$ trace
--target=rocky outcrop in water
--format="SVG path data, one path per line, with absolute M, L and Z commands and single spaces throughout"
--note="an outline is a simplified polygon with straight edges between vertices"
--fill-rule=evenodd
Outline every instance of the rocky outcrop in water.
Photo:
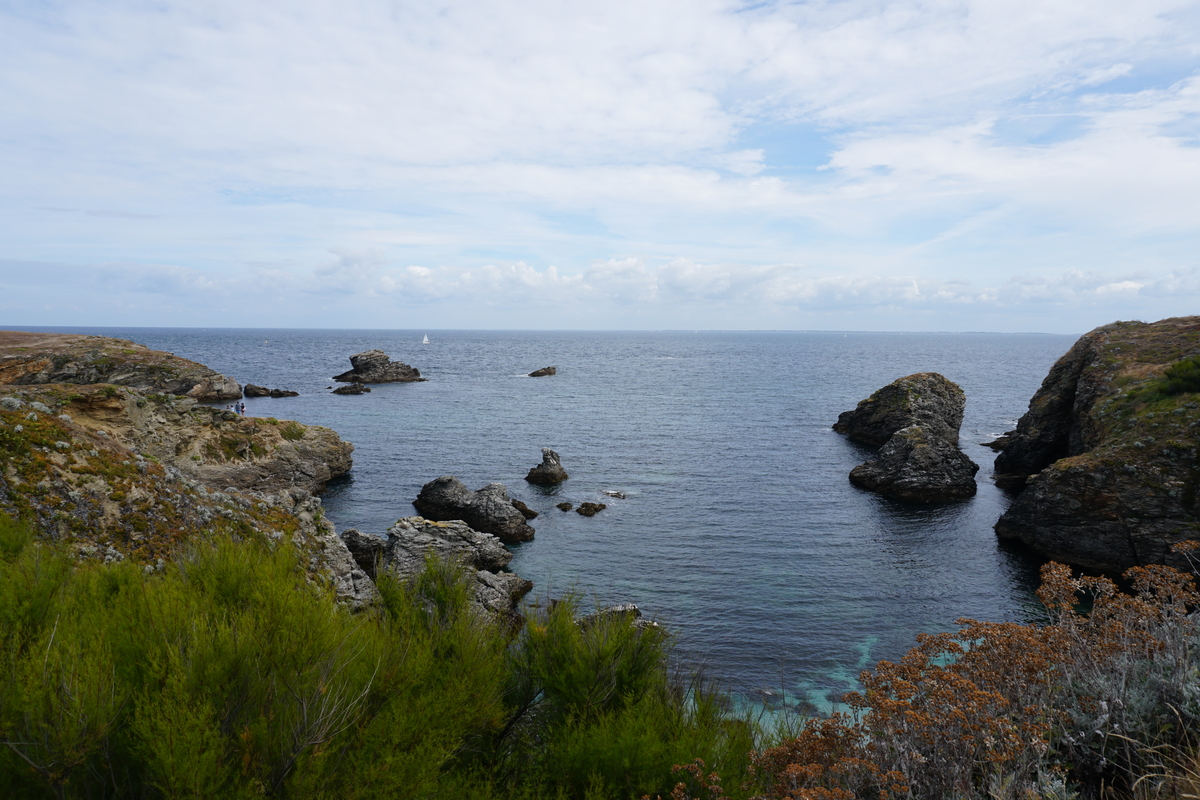
M 1053 366 L 996 462 L 997 483 L 1023 489 L 995 526 L 999 537 L 1019 540 L 1051 559 L 1116 574 L 1131 566 L 1158 563 L 1189 569 L 1188 559 L 1170 551 L 1174 543 L 1200 539 L 1200 510 L 1197 506 L 1197 486 L 1200 482 L 1200 395 L 1192 392 L 1169 393 L 1164 375 L 1169 365 L 1200 354 L 1200 316 L 1149 322 L 1118 322 L 1098 328 L 1085 335 Z
M 569 475 L 562 466 L 559 455 L 550 448 L 542 448 L 542 462 L 529 470 L 525 480 L 536 485 L 547 486 L 554 486 L 568 479 Z
M 535 530 L 528 525 L 524 516 L 512 503 L 503 484 L 495 483 L 489 484 L 476 491 L 471 491 L 454 476 L 442 476 L 424 485 L 413 504 L 421 515 L 427 519 L 437 521 L 461 520 L 475 530 L 493 534 L 506 544 L 532 540 Z
M 931 434 L 953 443 L 957 443 L 965 406 L 965 396 L 961 388 L 938 373 L 918 373 L 901 378 L 882 388 L 863 401 L 855 409 L 841 413 L 833 429 L 863 443 L 882 446 L 899 430 L 916 425 L 922 426 Z
M 595 516 L 598 512 L 607 508 L 607 505 L 603 503 L 589 502 L 583 502 L 575 509 L 578 514 L 588 517 Z
M 549 366 L 534 371 L 528 374 L 528 377 L 537 377 L 554 376 L 557 372 L 556 366 Z
M 851 482 L 863 488 L 903 500 L 929 502 L 968 498 L 975 495 L 977 487 L 974 477 L 979 467 L 954 445 L 939 436 L 933 435 L 923 426 L 915 425 L 897 431 L 880 450 L 875 458 L 856 467 L 850 473 Z
M 251 398 L 256 397 L 268 397 L 277 398 L 298 396 L 298 392 L 280 389 L 272 389 L 248 383 L 244 387 L 243 392 L 245 397 Z
M 965 405 L 965 396 L 960 387 L 937 373 L 918 373 L 894 381 L 858 404 L 856 409 L 842 413 L 833 428 L 861 442 L 883 445 L 875 457 L 850 471 L 850 482 L 863 488 L 903 500 L 926 502 L 938 502 L 972 497 L 977 491 L 974 476 L 979 467 L 958 449 L 957 442 Z
M 370 392 L 371 388 L 361 383 L 351 383 L 351 384 L 333 389 L 331 393 L 341 395 L 359 395 Z
M 393 362 L 387 354 L 380 350 L 374 349 L 351 356 L 352 369 L 333 378 L 336 381 L 350 383 L 419 382 L 427 380 L 421 377 L 419 370 L 401 362 Z
M 350 446 L 327 429 L 293 423 L 242 418 L 232 412 L 199 405 L 192 399 L 109 386 L 53 385 L 9 389 L 0 399 L 0 511 L 26 520 L 43 536 L 68 543 L 81 557 L 136 561 L 157 569 L 190 539 L 218 534 L 242 539 L 287 540 L 296 545 L 312 580 L 328 584 L 341 600 L 355 606 L 370 602 L 376 590 L 354 563 L 311 491 L 350 468 Z
M 9 331 L 0 331 L 0 384 L 27 385 L 62 383 L 86 385 L 105 383 L 129 387 L 145 393 L 161 393 L 189 396 L 202 402 L 235 399 L 242 397 L 241 385 L 201 364 L 127 340 L 96 336 Z

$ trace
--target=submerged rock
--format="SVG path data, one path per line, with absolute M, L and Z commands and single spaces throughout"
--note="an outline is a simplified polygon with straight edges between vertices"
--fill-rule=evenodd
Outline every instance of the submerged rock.
M 374 349 L 351 356 L 352 369 L 332 378 L 336 381 L 350 383 L 416 382 L 425 381 L 421 376 L 419 370 L 401 362 L 392 362 L 389 356 L 381 350 Z
M 915 425 L 896 432 L 880 450 L 876 457 L 854 468 L 850 473 L 850 481 L 863 488 L 903 500 L 931 502 L 968 498 L 975 495 L 977 488 L 974 476 L 979 467 L 954 445 L 939 436 L 931 435 L 926 427 Z
M 570 477 L 562 466 L 559 455 L 550 448 L 542 448 L 542 462 L 531 469 L 524 480 L 537 485 L 552 486 L 561 483 Z
M 1090 569 L 1117 574 L 1132 566 L 1161 563 L 1187 570 L 1195 569 L 1184 555 L 1171 552 L 1172 545 L 1200 538 L 1200 507 L 1196 491 L 1200 481 L 1200 393 L 1169 390 L 1164 374 L 1173 363 L 1200 355 L 1200 317 L 1182 317 L 1152 323 L 1114 322 L 1085 334 L 1052 368 L 995 464 L 997 483 L 1023 489 L 995 526 L 999 537 L 1018 540 L 1051 559 Z
M 489 484 L 476 491 L 471 491 L 454 476 L 442 476 L 424 485 L 413 504 L 421 515 L 428 519 L 438 521 L 462 520 L 475 530 L 493 534 L 506 544 L 532 540 L 536 531 L 527 524 L 525 516 L 512 503 L 503 484 L 495 483 Z

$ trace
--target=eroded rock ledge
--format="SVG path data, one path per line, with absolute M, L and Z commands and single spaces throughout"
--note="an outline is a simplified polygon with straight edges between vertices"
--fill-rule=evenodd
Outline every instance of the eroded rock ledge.
M 1019 540 L 1048 557 L 1081 567 L 1114 573 L 1139 565 L 1162 562 L 1185 570 L 1192 567 L 1184 556 L 1170 552 L 1172 544 L 1200 537 L 1197 484 L 1200 479 L 1200 394 L 1165 394 L 1164 372 L 1173 362 L 1200 354 L 1200 317 L 1183 317 L 1151 323 L 1119 322 L 1097 328 L 1085 335 L 1053 366 L 996 462 L 997 483 L 1023 490 L 995 526 L 999 537 Z
M 11 331 L 0 331 L 0 384 L 23 385 L 66 383 L 85 385 L 103 383 L 125 386 L 142 392 L 184 395 L 203 401 L 235 399 L 242 396 L 241 386 L 231 379 L 201 364 L 127 340 L 97 336 Z

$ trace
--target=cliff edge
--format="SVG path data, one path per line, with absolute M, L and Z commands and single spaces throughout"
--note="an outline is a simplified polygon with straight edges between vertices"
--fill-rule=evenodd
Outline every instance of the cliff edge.
M 1191 569 L 1185 557 L 1171 552 L 1172 544 L 1200 537 L 1196 487 L 1200 474 L 1200 393 L 1180 390 L 1166 379 L 1167 369 L 1200 354 L 1200 317 L 1182 317 L 1152 323 L 1115 322 L 1085 334 L 1053 367 L 995 463 L 997 484 L 1022 491 L 995 526 L 999 537 L 1020 540 L 1049 558 L 1085 568 L 1118 573 L 1132 566 L 1156 563 Z

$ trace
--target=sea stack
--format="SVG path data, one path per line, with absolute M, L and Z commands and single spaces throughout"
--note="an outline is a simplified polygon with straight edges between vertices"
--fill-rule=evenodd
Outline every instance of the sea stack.
M 381 350 L 373 349 L 356 354 L 350 357 L 352 369 L 333 378 L 333 380 L 345 383 L 425 382 L 417 369 L 401 362 L 392 362 L 389 356 Z
M 530 469 L 525 480 L 536 485 L 547 486 L 553 486 L 563 482 L 570 477 L 561 464 L 559 455 L 550 448 L 542 448 L 542 463 Z

